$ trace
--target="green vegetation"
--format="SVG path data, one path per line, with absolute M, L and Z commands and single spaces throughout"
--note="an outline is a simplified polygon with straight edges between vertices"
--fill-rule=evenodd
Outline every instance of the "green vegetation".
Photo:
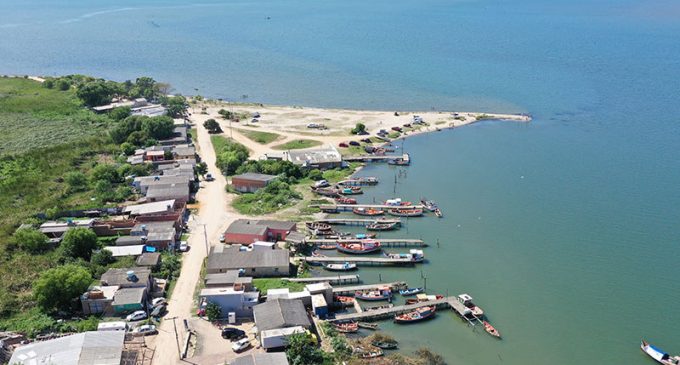
M 75 303 L 74 298 L 78 298 L 89 286 L 92 281 L 92 277 L 90 272 L 82 266 L 73 264 L 61 266 L 43 272 L 33 285 L 33 294 L 39 307 L 44 311 L 48 313 L 60 310 L 71 311 Z
M 247 148 L 239 143 L 229 138 L 219 135 L 214 135 L 210 137 L 216 154 L 216 166 L 226 175 L 233 175 L 236 171 L 249 157 L 249 152 Z
M 351 130 L 351 134 L 355 134 L 354 135 L 366 132 L 366 126 L 362 123 L 357 123 L 355 127 Z
M 485 114 L 480 114 L 482 115 L 477 115 L 475 118 L 477 121 L 489 119 L 492 119 L 492 116 Z
M 274 141 L 280 137 L 280 135 L 276 133 L 258 131 L 254 131 L 243 129 L 239 129 L 238 132 L 242 134 L 248 138 L 258 143 L 266 145 Z
M 306 285 L 302 283 L 292 282 L 288 281 L 277 278 L 254 278 L 253 283 L 254 287 L 261 293 L 265 294 L 268 289 L 287 288 L 292 292 L 297 292 L 303 290 Z
M 401 136 L 401 132 L 395 131 L 393 131 L 388 134 L 388 136 L 389 138 L 394 139 L 399 138 Z
M 58 321 L 46 314 L 42 312 L 37 308 L 33 308 L 18 315 L 0 319 L 0 329 L 5 330 L 9 329 L 18 332 L 23 333 L 32 338 L 39 334 L 51 332 L 61 333 L 68 332 L 73 332 L 96 331 L 99 321 L 97 316 L 91 316 L 84 319 L 75 319 Z
M 210 322 L 213 322 L 222 318 L 222 315 L 221 308 L 218 304 L 210 302 L 206 307 L 206 312 L 205 312 L 207 317 Z
M 113 141 L 120 144 L 125 142 L 138 147 L 155 145 L 159 139 L 165 139 L 173 136 L 174 126 L 174 122 L 172 118 L 168 116 L 147 117 L 145 116 L 129 116 L 124 119 L 110 131 L 110 135 Z
M 289 179 L 298 179 L 304 177 L 306 172 L 298 166 L 289 161 L 271 160 L 248 160 L 237 169 L 237 173 L 241 174 L 249 172 L 259 173 L 273 175 L 282 175 Z M 312 171 L 318 171 L 317 169 Z
M 208 132 L 209 133 L 213 134 L 222 132 L 221 128 L 218 122 L 214 119 L 210 118 L 203 123 L 204 128 L 206 128 Z
M 288 183 L 279 179 L 270 183 L 265 187 L 252 194 L 244 194 L 235 199 L 233 203 L 233 207 L 242 214 L 253 215 L 259 215 L 271 213 L 294 204 L 296 200 L 302 199 L 302 195 L 292 189 Z
M 318 346 L 318 345 L 311 341 L 309 337 L 306 333 L 298 333 L 287 337 L 288 345 L 286 352 L 288 360 L 291 365 L 316 365 L 324 363 L 324 353 Z
M 295 139 L 279 145 L 271 147 L 276 150 L 284 150 L 303 149 L 318 146 L 322 144 L 322 142 L 316 140 L 304 139 Z

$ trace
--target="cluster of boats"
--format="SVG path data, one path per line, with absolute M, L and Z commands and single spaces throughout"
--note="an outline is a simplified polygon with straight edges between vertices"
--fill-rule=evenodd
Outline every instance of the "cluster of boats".
M 416 217 L 423 216 L 423 209 L 412 207 L 402 207 L 389 209 L 385 210 L 373 208 L 358 207 L 351 210 L 354 214 L 362 216 L 378 216 L 386 214 L 399 217 Z

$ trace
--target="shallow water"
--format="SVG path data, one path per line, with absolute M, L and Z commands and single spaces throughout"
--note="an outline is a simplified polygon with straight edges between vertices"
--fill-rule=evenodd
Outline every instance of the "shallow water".
M 680 337 L 674 327 L 680 321 L 678 265 L 680 230 L 680 158 L 680 6 L 674 1 L 380 1 L 83 1 L 29 1 L 0 3 L 0 73 L 52 75 L 82 73 L 123 80 L 146 74 L 173 84 L 179 92 L 266 103 L 357 108 L 471 110 L 532 113 L 532 124 L 489 122 L 409 139 L 404 145 L 415 161 L 392 193 L 395 168 L 382 165 L 368 166 L 361 174 L 379 176 L 384 181 L 360 199 L 400 197 L 415 201 L 424 195 L 439 202 L 447 217 L 410 219 L 406 229 L 390 235 L 420 237 L 433 245 L 425 251 L 430 262 L 412 269 L 360 269 L 363 281 L 407 279 L 412 285 L 422 285 L 421 270 L 430 292 L 471 293 L 505 337 L 497 342 L 479 330 L 474 331 L 446 311 L 427 324 L 397 328 L 387 322 L 381 326 L 397 335 L 406 351 L 426 344 L 442 354 L 453 364 L 526 364 L 547 360 L 555 364 L 613 363 L 650 364 L 636 347 L 642 336 L 671 352 L 680 353 Z

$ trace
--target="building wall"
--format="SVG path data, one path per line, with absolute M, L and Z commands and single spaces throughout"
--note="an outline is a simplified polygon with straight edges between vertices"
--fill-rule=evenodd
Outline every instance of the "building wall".
M 225 243 L 231 243 L 238 244 L 249 245 L 256 241 L 261 240 L 265 240 L 267 239 L 266 235 L 247 234 L 231 233 L 224 233 Z
M 289 264 L 285 266 L 261 268 L 243 267 L 245 271 L 244 275 L 252 277 L 275 277 L 288 276 L 290 271 Z M 236 268 L 222 268 L 218 269 L 208 269 L 207 272 L 209 274 L 224 273 L 230 270 L 234 270 Z
M 268 239 L 272 240 L 281 241 L 286 239 L 288 231 L 286 230 L 282 230 L 269 228 L 267 233 Z M 290 231 L 297 231 L 297 227 L 292 227 L 294 228 Z
M 232 180 L 232 185 L 234 189 L 240 192 L 245 192 L 250 193 L 254 192 L 268 185 L 264 181 L 245 179 L 233 177 Z
M 81 300 L 82 308 L 84 315 L 97 314 L 105 314 L 110 315 L 113 311 L 111 304 L 113 299 L 92 299 L 88 300 Z
M 210 303 L 214 303 L 220 306 L 222 315 L 223 318 L 227 318 L 229 312 L 235 312 L 238 318 L 253 318 L 253 311 L 252 307 L 253 305 L 243 302 L 243 294 L 239 292 L 231 294 L 224 294 L 204 296 L 205 300 Z

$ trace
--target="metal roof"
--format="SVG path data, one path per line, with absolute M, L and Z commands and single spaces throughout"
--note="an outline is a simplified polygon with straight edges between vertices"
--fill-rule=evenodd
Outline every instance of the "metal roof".
M 165 198 L 169 197 L 180 198 L 188 198 L 190 192 L 188 184 L 178 184 L 172 183 L 172 184 L 150 185 L 146 193 L 146 198 Z
M 259 331 L 264 331 L 278 328 L 282 328 L 298 326 L 309 328 L 311 324 L 304 306 L 301 300 L 291 299 L 273 299 L 261 304 L 256 305 L 253 309 L 255 322 Z
M 232 365 L 288 365 L 289 363 L 287 359 L 286 354 L 282 352 L 276 353 L 252 353 L 248 355 L 242 356 L 235 359 L 228 364 Z
M 102 284 L 107 286 L 116 285 L 123 287 L 140 286 L 146 286 L 151 276 L 151 270 L 147 268 L 133 267 L 135 268 L 113 268 L 108 270 L 102 275 L 100 280 Z M 138 280 L 134 282 L 128 280 L 127 271 L 133 271 Z M 137 284 L 139 285 L 132 285 Z
M 145 245 L 134 245 L 130 246 L 108 246 L 103 248 L 103 249 L 111 252 L 113 257 L 132 256 L 138 256 L 142 254 Z
M 166 200 L 157 202 L 135 205 L 128 206 L 123 209 L 123 213 L 128 213 L 132 215 L 139 215 L 159 213 L 168 212 L 172 211 L 176 200 Z
M 238 247 L 223 248 L 222 252 L 215 250 L 208 256 L 207 267 L 210 270 L 218 269 L 235 270 L 243 268 L 248 268 L 287 267 L 289 264 L 289 251 L 284 249 L 264 250 L 240 251 Z
M 230 270 L 225 273 L 207 274 L 205 278 L 205 285 L 231 285 L 237 283 L 252 283 L 252 277 L 240 277 L 238 270 Z
M 326 146 L 312 149 L 300 150 L 291 150 L 287 152 L 289 161 L 295 164 L 301 165 L 310 164 L 312 165 L 322 163 L 338 163 L 342 162 L 342 157 L 339 151 L 333 145 L 328 145 Z
M 124 331 L 94 331 L 81 333 L 22 346 L 17 348 L 10 359 L 9 364 L 15 365 L 41 365 L 48 364 L 71 365 L 120 365 L 125 335 Z
M 122 288 L 115 293 L 114 298 L 112 305 L 122 305 L 142 303 L 144 302 L 144 298 L 146 294 L 146 288 Z
M 250 173 L 245 173 L 240 175 L 236 175 L 231 178 L 234 179 L 239 179 L 252 180 L 266 182 L 270 181 L 277 178 L 277 176 L 273 175 L 264 174 L 258 173 L 254 173 L 248 172 Z
M 159 264 L 160 263 L 161 255 L 159 252 L 145 252 L 147 253 L 142 253 L 135 261 L 136 265 L 141 266 L 155 266 Z

